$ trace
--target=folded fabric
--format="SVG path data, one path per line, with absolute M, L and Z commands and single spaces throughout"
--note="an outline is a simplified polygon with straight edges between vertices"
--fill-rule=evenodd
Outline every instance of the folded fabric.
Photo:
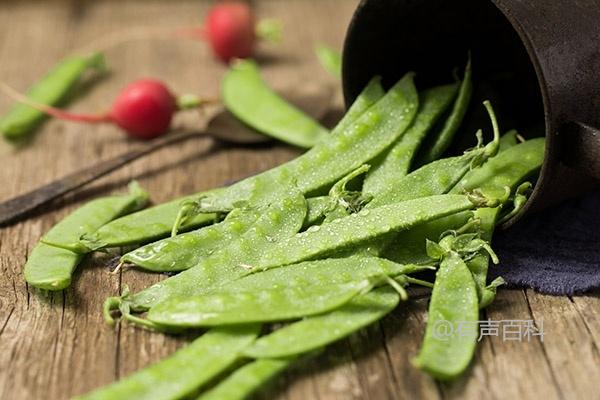
M 493 240 L 493 246 L 502 262 L 490 269 L 490 279 L 501 276 L 505 279 L 509 287 L 521 287 L 532 288 L 541 293 L 557 295 L 566 295 L 581 294 L 600 287 L 600 190 L 580 198 L 569 201 L 558 206 L 530 216 L 509 229 L 496 234 Z

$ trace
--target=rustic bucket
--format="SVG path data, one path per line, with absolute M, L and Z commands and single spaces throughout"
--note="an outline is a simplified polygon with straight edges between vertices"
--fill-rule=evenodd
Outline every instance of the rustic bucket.
M 485 99 L 492 100 L 504 129 L 515 128 L 525 137 L 546 135 L 547 140 L 545 161 L 534 192 L 522 214 L 552 205 L 594 187 L 600 178 L 600 55 L 600 3 L 596 0 L 451 0 L 363 0 L 357 8 L 346 36 L 343 59 L 343 85 L 346 104 L 351 103 L 364 85 L 373 75 L 382 75 L 384 84 L 389 85 L 410 69 L 417 72 L 417 84 L 421 87 L 447 82 L 454 68 L 464 66 L 469 50 L 472 54 L 475 89 L 471 109 L 467 115 L 462 135 L 472 135 L 476 126 L 480 127 L 484 111 L 480 104 Z

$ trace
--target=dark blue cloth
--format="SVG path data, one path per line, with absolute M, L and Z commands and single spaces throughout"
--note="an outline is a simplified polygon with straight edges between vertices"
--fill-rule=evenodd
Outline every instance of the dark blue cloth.
M 600 190 L 580 198 L 569 201 L 561 205 L 530 216 L 506 231 L 497 232 L 492 243 L 501 261 L 499 265 L 490 267 L 490 279 L 500 275 L 505 279 L 509 287 L 530 287 L 542 293 L 558 295 L 568 295 L 579 294 L 600 288 Z

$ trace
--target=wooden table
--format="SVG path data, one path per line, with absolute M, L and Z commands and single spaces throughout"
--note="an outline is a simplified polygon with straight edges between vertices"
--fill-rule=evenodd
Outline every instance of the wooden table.
M 137 179 L 160 202 L 237 179 L 278 164 L 297 155 L 298 151 L 282 145 L 242 148 L 219 146 L 209 139 L 199 138 L 155 153 L 52 205 L 28 220 L 0 230 L 0 399 L 65 399 L 127 375 L 166 356 L 186 343 L 186 339 L 154 333 L 123 324 L 112 330 L 103 323 L 100 308 L 105 297 L 118 294 L 125 284 L 138 291 L 163 277 L 130 271 L 114 276 L 106 273 L 110 255 L 98 255 L 81 266 L 69 290 L 46 295 L 27 287 L 20 272 L 29 252 L 43 233 L 79 205 L 93 197 L 123 190 L 130 179 Z M 530 290 L 501 290 L 495 303 L 484 313 L 483 318 L 533 320 L 544 327 L 544 341 L 510 342 L 498 337 L 486 337 L 479 347 L 473 366 L 465 378 L 451 385 L 440 384 L 414 369 L 409 362 L 416 352 L 424 330 L 426 299 L 415 300 L 401 306 L 383 321 L 331 347 L 318 358 L 306 362 L 284 376 L 262 397 L 269 398 L 310 399 L 493 398 L 600 399 L 597 382 L 600 377 L 600 300 L 597 294 L 572 298 L 540 295 Z M 201 21 L 209 3 L 198 1 L 10 1 L 0 3 L 0 78 L 22 91 L 62 56 L 120 29 L 155 28 L 193 25 Z M 0 140 L 0 199 L 5 199 L 136 146 L 111 126 L 85 126 L 50 120 L 26 147 L 16 148 Z M 260 57 L 266 79 L 276 87 L 296 86 L 308 82 L 336 83 L 318 64 L 312 48 L 319 41 L 339 48 L 356 1 L 309 0 L 257 1 L 258 15 L 279 18 L 286 28 L 282 45 L 261 45 Z M 206 44 L 190 41 L 159 40 L 124 44 L 107 52 L 112 74 L 78 100 L 72 109 L 94 111 L 106 107 L 118 88 L 133 79 L 144 76 L 157 76 L 167 81 L 174 89 L 212 96 L 218 93 L 219 80 L 225 69 L 212 59 Z M 197 112 L 189 112 L 177 117 L 177 125 L 200 126 L 204 122 Z M 7 109 L 10 101 L 0 96 L 0 113 Z

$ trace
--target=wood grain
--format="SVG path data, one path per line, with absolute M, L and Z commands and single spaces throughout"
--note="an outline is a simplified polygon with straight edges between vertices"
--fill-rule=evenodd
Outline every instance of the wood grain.
M 155 203 L 225 183 L 271 167 L 297 155 L 298 151 L 281 145 L 269 145 L 247 148 L 216 146 L 209 138 L 201 138 L 160 150 L 41 210 L 35 217 L 0 231 L 0 399 L 65 399 L 113 381 L 166 356 L 187 342 L 188 338 L 167 336 L 124 325 L 111 329 L 104 324 L 99 311 L 105 297 L 120 293 L 125 283 L 136 291 L 160 280 L 161 276 L 125 270 L 119 277 L 106 273 L 114 255 L 108 254 L 91 257 L 79 269 L 70 290 L 48 295 L 27 287 L 20 272 L 28 252 L 49 227 L 91 197 L 125 190 L 125 184 L 134 177 L 151 192 Z M 467 377 L 451 385 L 438 384 L 409 365 L 418 350 L 426 319 L 426 298 L 405 303 L 381 322 L 335 345 L 317 357 L 304 361 L 259 395 L 264 398 L 301 399 L 404 399 L 599 398 L 594 378 L 600 377 L 600 323 L 598 294 L 571 298 L 557 298 L 520 290 L 501 290 L 497 300 L 483 317 L 494 319 L 533 319 L 544 324 L 545 342 L 504 342 L 499 338 L 485 338 Z M 202 1 L 56 1 L 9 1 L 0 3 L 0 78 L 23 90 L 63 56 L 112 31 L 151 27 L 158 28 L 198 24 L 211 2 Z M 17 148 L 0 141 L 0 200 L 6 199 L 82 168 L 136 147 L 111 126 L 84 126 L 49 120 L 27 145 Z M 319 41 L 339 48 L 356 1 L 313 0 L 255 1 L 259 16 L 280 18 L 286 28 L 282 45 L 261 45 L 260 58 L 266 79 L 274 86 L 285 87 L 311 82 L 330 84 L 336 83 L 318 64 L 312 48 Z M 215 96 L 224 67 L 212 59 L 205 44 L 191 41 L 156 40 L 123 44 L 107 52 L 113 74 L 81 95 L 72 110 L 102 110 L 118 89 L 130 80 L 144 76 L 159 76 L 179 92 L 190 91 L 209 96 Z M 203 118 L 193 111 L 177 117 L 178 126 L 200 127 Z M 10 102 L 0 97 L 0 113 L 7 109 Z

